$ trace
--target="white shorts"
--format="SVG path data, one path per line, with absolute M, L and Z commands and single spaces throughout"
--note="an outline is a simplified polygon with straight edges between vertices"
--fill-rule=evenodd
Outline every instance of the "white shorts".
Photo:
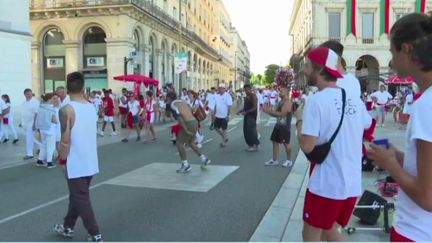
M 114 117 L 112 116 L 106 116 L 105 114 L 104 119 L 104 121 L 107 122 L 114 122 Z

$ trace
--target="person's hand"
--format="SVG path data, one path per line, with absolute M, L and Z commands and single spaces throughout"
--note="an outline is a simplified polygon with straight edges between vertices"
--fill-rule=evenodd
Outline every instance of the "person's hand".
M 266 104 L 262 106 L 262 111 L 266 113 L 269 113 L 271 110 L 271 106 L 268 104 Z
M 303 106 L 299 106 L 296 111 L 295 114 L 296 120 L 302 120 L 303 118 Z
M 370 144 L 370 150 L 368 150 L 368 158 L 374 161 L 374 165 L 375 164 L 382 169 L 389 170 L 393 165 L 398 164 L 397 157 L 397 149 L 392 145 L 389 146 L 389 150 L 379 145 L 374 144 Z

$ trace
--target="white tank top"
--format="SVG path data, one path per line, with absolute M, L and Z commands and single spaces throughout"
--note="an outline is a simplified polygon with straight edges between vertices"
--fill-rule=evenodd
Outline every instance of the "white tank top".
M 99 172 L 98 163 L 96 131 L 97 131 L 96 125 L 97 119 L 93 105 L 90 103 L 85 104 L 71 101 L 70 104 L 75 113 L 75 122 L 71 131 L 71 146 L 67 161 L 67 170 L 69 179 L 92 176 Z

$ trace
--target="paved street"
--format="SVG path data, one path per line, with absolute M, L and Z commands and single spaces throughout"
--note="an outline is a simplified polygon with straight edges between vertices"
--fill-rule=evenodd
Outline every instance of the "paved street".
M 162 125 L 157 127 L 159 141 L 147 144 L 132 142 L 125 144 L 120 143 L 120 136 L 99 138 L 99 146 L 100 174 L 94 178 L 91 195 L 94 208 L 102 232 L 106 241 L 248 241 L 265 215 L 291 170 L 280 167 L 266 167 L 262 164 L 271 157 L 271 145 L 268 139 L 275 120 L 266 118 L 260 124 L 262 146 L 257 153 L 246 153 L 242 129 L 242 117 L 232 119 L 229 128 L 229 145 L 225 148 L 219 148 L 220 138 L 205 125 L 206 143 L 203 148 L 206 155 L 212 159 L 212 164 L 205 170 L 199 169 L 199 158 L 192 153 L 188 152 L 189 161 L 194 164 L 192 174 L 180 175 L 174 172 L 180 165 L 176 149 L 169 141 L 169 125 Z M 1 160 L 4 165 L 0 172 L 0 190 L 2 194 L 0 216 L 0 241 L 62 241 L 52 231 L 52 226 L 57 223 L 61 223 L 67 207 L 67 187 L 62 174 L 59 169 L 50 170 L 36 167 L 32 164 L 22 164 L 16 154 L 22 152 L 10 145 L 0 145 Z M 80 222 L 76 228 L 74 241 L 86 241 L 86 233 Z M 12 156 L 9 151 L 15 154 L 16 163 L 3 163 L 3 158 Z M 294 159 L 297 155 L 298 147 L 294 138 Z

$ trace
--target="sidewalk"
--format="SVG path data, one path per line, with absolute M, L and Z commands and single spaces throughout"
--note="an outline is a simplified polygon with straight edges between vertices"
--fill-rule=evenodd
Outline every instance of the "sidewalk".
M 282 186 L 278 194 L 257 228 L 250 240 L 252 242 L 273 242 L 277 241 L 290 242 L 297 242 L 302 241 L 302 230 L 303 224 L 302 215 L 303 211 L 304 197 L 307 186 L 309 174 L 309 163 L 304 154 L 300 151 L 291 172 Z M 377 127 L 375 134 L 375 139 L 387 138 L 398 148 L 403 150 L 405 145 L 405 130 L 399 130 L 400 125 L 393 122 L 389 118 L 386 127 Z M 347 235 L 345 230 L 344 232 L 346 241 L 357 242 L 389 242 L 389 234 L 382 231 L 360 231 L 360 230 L 351 235 Z M 374 185 L 375 181 L 386 177 L 388 173 L 381 173 L 374 171 L 372 172 L 363 172 L 363 178 L 362 182 L 363 190 L 368 190 L 374 192 L 378 191 Z M 353 216 L 350 221 L 347 227 L 372 227 L 370 226 L 359 225 L 357 217 Z
M 36 162 L 36 157 L 32 159 L 27 160 L 23 160 L 25 153 L 25 138 L 23 129 L 16 126 L 18 134 L 20 141 L 16 144 L 12 144 L 10 140 L 9 143 L 5 144 L 0 143 L 0 169 L 3 169 L 23 164 L 32 163 Z M 120 128 L 120 123 L 116 123 L 116 129 L 118 134 L 115 136 L 109 136 L 109 133 L 112 129 L 110 124 L 107 124 L 106 133 L 104 137 L 97 135 L 98 146 L 102 146 L 115 143 L 120 143 L 125 136 L 127 129 Z M 165 123 L 156 123 L 155 125 L 156 133 L 164 130 L 175 124 L 174 122 L 167 122 Z M 131 139 L 133 142 L 136 137 L 135 130 L 131 134 Z M 98 125 L 99 128 L 102 127 L 102 121 L 100 118 Z

